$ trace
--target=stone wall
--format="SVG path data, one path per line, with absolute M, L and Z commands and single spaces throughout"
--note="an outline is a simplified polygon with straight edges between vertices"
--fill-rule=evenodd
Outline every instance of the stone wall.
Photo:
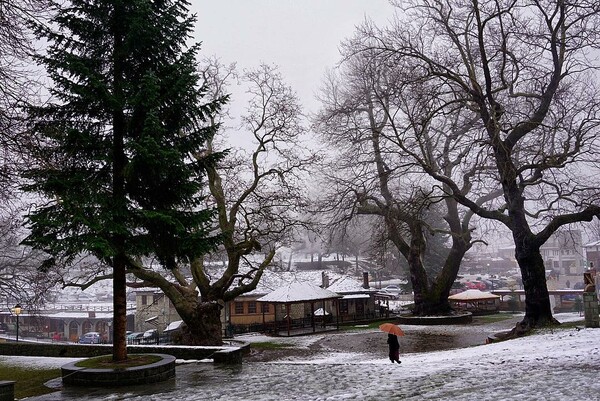
M 64 385 L 91 387 L 112 387 L 138 385 L 162 382 L 175 377 L 175 357 L 163 354 L 158 354 L 163 359 L 152 364 L 134 367 L 114 369 L 88 368 L 78 367 L 76 362 L 70 363 L 65 365 L 61 368 L 62 374 L 62 381 Z
M 82 358 L 112 354 L 112 345 L 91 345 L 44 343 L 8 342 L 6 343 L 0 343 L 0 355 L 23 356 L 32 356 Z M 230 364 L 242 362 L 242 355 L 246 352 L 249 345 L 221 347 L 207 347 L 144 345 L 129 345 L 127 349 L 129 353 L 156 353 L 172 355 L 178 359 L 196 360 L 207 359 L 212 359 L 216 363 L 225 363 Z
M 585 292 L 583 295 L 585 326 L 592 328 L 596 328 L 600 327 L 600 322 L 599 309 L 598 298 L 595 292 Z
M 13 381 L 0 381 L 0 401 L 14 401 L 14 386 L 15 382 Z

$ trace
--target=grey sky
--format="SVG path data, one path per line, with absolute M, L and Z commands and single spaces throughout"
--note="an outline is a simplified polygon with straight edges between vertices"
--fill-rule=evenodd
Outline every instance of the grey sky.
M 252 68 L 258 66 L 261 62 L 277 64 L 284 78 L 297 92 L 308 111 L 314 111 L 316 107 L 314 96 L 327 68 L 332 68 L 339 59 L 338 46 L 341 40 L 353 34 L 354 28 L 368 17 L 384 25 L 393 14 L 394 8 L 385 0 L 192 0 L 191 11 L 197 14 L 196 39 L 202 42 L 201 56 L 217 55 L 224 63 L 237 62 L 239 68 Z

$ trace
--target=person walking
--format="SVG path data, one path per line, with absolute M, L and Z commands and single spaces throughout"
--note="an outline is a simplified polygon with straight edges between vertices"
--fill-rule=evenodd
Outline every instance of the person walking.
M 392 363 L 396 362 L 396 363 L 400 364 L 401 362 L 399 359 L 399 348 L 400 348 L 398 339 L 396 335 L 392 334 L 388 334 L 387 344 L 389 345 L 389 358 Z

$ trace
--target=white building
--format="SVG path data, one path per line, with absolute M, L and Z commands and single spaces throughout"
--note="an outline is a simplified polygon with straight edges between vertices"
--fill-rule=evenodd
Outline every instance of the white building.
M 585 258 L 583 254 L 583 250 L 582 235 L 580 230 L 557 231 L 541 248 L 541 252 L 546 268 L 556 271 L 560 274 L 567 275 L 582 275 L 585 268 Z

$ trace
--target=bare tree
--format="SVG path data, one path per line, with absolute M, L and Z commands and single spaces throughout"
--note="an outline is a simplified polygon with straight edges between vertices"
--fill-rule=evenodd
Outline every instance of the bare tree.
M 597 154 L 600 104 L 598 100 L 598 54 L 600 26 L 600 9 L 597 2 L 551 0 L 495 1 L 417 0 L 409 3 L 397 2 L 400 11 L 397 22 L 390 28 L 380 29 L 365 23 L 353 44 L 355 49 L 373 54 L 381 61 L 399 66 L 412 66 L 413 79 L 425 82 L 445 99 L 436 115 L 451 118 L 457 109 L 478 119 L 478 124 L 453 139 L 453 146 L 469 149 L 469 160 L 477 162 L 488 173 L 483 176 L 454 176 L 435 168 L 419 153 L 413 152 L 407 143 L 401 144 L 424 171 L 443 185 L 444 191 L 481 217 L 498 221 L 511 231 L 515 245 L 515 255 L 520 268 L 526 295 L 526 315 L 516 329 L 520 332 L 535 326 L 554 323 L 547 290 L 544 264 L 539 249 L 560 227 L 571 223 L 587 221 L 600 216 Z M 481 205 L 461 190 L 471 184 L 483 190 L 503 192 L 503 202 L 491 201 Z M 429 122 L 432 118 L 424 114 L 422 121 Z
M 425 124 L 418 125 L 419 132 L 410 129 L 415 126 L 415 110 L 433 112 L 439 105 L 428 106 L 427 101 L 434 97 L 420 82 L 412 82 L 409 69 L 400 68 L 365 52 L 356 52 L 357 48 L 350 41 L 344 49 L 346 58 L 340 69 L 340 76 L 330 75 L 322 95 L 323 109 L 318 118 L 319 127 L 326 141 L 340 151 L 327 171 L 333 189 L 326 203 L 337 217 L 335 221 L 341 223 L 362 215 L 378 216 L 385 228 L 386 237 L 407 260 L 415 298 L 415 313 L 419 315 L 444 314 L 451 311 L 447 298 L 458 272 L 462 258 L 473 242 L 470 223 L 474 213 L 462 207 L 434 180 L 427 177 L 410 156 L 411 152 L 418 153 L 429 162 L 432 169 L 447 174 L 473 174 L 477 166 L 464 166 L 465 151 L 451 148 L 452 138 L 473 127 L 475 122 L 460 113 L 440 126 Z M 449 235 L 449 249 L 442 257 L 442 265 L 436 270 L 424 266 L 428 245 L 434 235 Z M 443 221 L 433 221 L 430 217 L 435 209 L 442 209 Z M 435 136 L 438 131 L 447 131 L 447 136 Z M 463 188 L 465 194 L 472 188 Z
M 228 156 L 217 165 L 208 167 L 208 187 L 207 202 L 216 208 L 217 223 L 215 229 L 221 236 L 224 245 L 216 251 L 226 256 L 225 270 L 216 270 L 200 258 L 193 260 L 190 267 L 191 277 L 186 275 L 183 266 L 171 270 L 169 274 L 140 266 L 130 271 L 138 278 L 161 288 L 173 304 L 187 326 L 183 341 L 189 344 L 213 344 L 221 342 L 221 329 L 220 312 L 225 303 L 256 288 L 264 270 L 272 263 L 276 251 L 304 222 L 299 218 L 301 209 L 306 203 L 305 192 L 302 188 L 303 170 L 319 157 L 306 150 L 302 143 L 305 131 L 298 99 L 290 87 L 284 84 L 275 67 L 263 65 L 256 69 L 244 72 L 239 79 L 248 85 L 249 103 L 237 134 L 250 135 L 254 147 L 249 152 L 240 148 L 230 148 Z M 214 97 L 223 97 L 228 78 L 238 78 L 233 66 L 225 67 L 215 60 L 211 60 L 203 72 L 205 80 L 214 91 Z M 212 141 L 205 152 L 212 153 L 222 145 Z
M 368 271 L 365 265 L 372 264 L 364 259 L 374 247 L 375 242 L 373 240 L 376 230 L 377 221 L 366 216 L 361 216 L 356 218 L 344 225 L 331 227 L 328 237 L 328 248 L 330 252 L 334 252 L 344 260 L 346 256 L 354 256 L 353 266 L 356 274 L 360 274 L 364 271 Z
M 3 212 L 0 218 L 0 303 L 7 308 L 12 308 L 17 302 L 30 311 L 38 310 L 48 299 L 49 291 L 60 281 L 61 277 L 57 269 L 42 271 L 38 270 L 46 256 L 43 253 L 21 245 L 20 243 L 24 236 L 21 220 L 21 211 L 13 205 L 4 203 Z
M 34 49 L 33 37 L 27 23 L 32 20 L 41 21 L 49 10 L 48 2 L 44 0 L 0 0 L 0 298 L 7 307 L 13 307 L 16 302 L 31 310 L 37 309 L 44 301 L 49 289 L 59 280 L 54 271 L 42 272 L 37 270 L 43 260 L 41 253 L 19 244 L 24 236 L 22 229 L 22 205 L 18 200 L 18 172 L 26 154 L 29 141 L 24 129 L 22 109 L 36 99 L 36 90 L 41 86 L 36 81 L 31 59 Z
M 40 86 L 34 77 L 35 73 L 32 66 L 31 56 L 34 51 L 33 37 L 27 23 L 32 20 L 41 20 L 50 9 L 47 0 L 0 0 L 0 195 L 5 195 L 14 182 L 18 166 L 26 152 L 27 143 L 27 135 L 24 135 L 22 109 L 36 98 L 36 91 Z

